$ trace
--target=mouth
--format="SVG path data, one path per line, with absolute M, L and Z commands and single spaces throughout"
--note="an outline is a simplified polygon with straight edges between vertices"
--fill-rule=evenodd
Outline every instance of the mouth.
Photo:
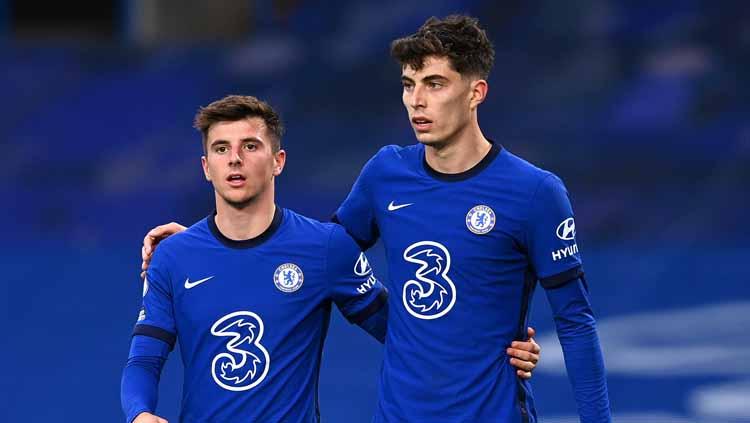
M 414 129 L 418 132 L 427 132 L 432 128 L 433 121 L 421 116 L 417 116 L 412 118 L 412 122 Z
M 240 187 L 244 185 L 246 180 L 246 179 L 243 175 L 234 173 L 229 175 L 226 179 L 227 182 L 230 186 L 235 187 Z

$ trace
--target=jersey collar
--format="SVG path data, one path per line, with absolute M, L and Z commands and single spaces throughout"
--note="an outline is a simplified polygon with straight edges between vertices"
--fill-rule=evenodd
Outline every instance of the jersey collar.
M 216 239 L 229 248 L 243 249 L 255 247 L 261 244 L 270 238 L 274 234 L 281 224 L 283 220 L 283 210 L 279 207 L 275 205 L 275 212 L 271 223 L 266 230 L 256 237 L 244 240 L 235 240 L 228 238 L 221 233 L 215 222 L 216 210 L 207 217 L 207 221 L 209 229 Z
M 450 182 L 462 181 L 470 178 L 480 173 L 494 161 L 501 151 L 503 147 L 491 140 L 489 140 L 491 147 L 490 151 L 473 167 L 463 172 L 457 173 L 443 173 L 431 168 L 427 162 L 425 155 L 424 148 L 422 148 L 422 163 L 425 171 L 430 176 L 441 181 Z

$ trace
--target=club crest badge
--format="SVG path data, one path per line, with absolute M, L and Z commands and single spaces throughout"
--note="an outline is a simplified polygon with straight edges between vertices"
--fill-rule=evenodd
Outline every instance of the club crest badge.
M 479 235 L 487 234 L 495 227 L 496 217 L 494 211 L 489 207 L 485 205 L 477 205 L 468 212 L 465 219 L 467 228 L 472 232 Z
M 299 290 L 303 283 L 304 277 L 302 270 L 296 265 L 292 263 L 286 263 L 281 265 L 275 270 L 273 278 L 274 279 L 274 283 L 279 290 L 286 293 L 290 293 Z

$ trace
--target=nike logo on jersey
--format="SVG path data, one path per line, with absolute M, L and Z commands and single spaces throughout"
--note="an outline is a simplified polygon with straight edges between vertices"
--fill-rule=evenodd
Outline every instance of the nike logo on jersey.
M 190 289 L 196 286 L 213 278 L 215 276 L 211 276 L 209 277 L 192 282 L 190 282 L 189 278 L 187 278 L 184 284 L 185 289 Z
M 393 201 L 391 201 L 387 208 L 389 212 L 390 211 L 393 211 L 410 206 L 414 204 L 415 203 L 408 203 L 396 205 Z

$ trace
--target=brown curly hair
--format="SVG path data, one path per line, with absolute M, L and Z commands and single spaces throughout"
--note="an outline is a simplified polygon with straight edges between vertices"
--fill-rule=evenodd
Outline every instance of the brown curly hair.
M 404 69 L 407 65 L 419 71 L 423 67 L 425 58 L 429 56 L 447 57 L 453 68 L 463 76 L 473 76 L 486 80 L 494 63 L 495 52 L 492 44 L 476 18 L 463 15 L 451 15 L 441 20 L 435 17 L 429 18 L 419 29 L 416 33 L 393 41 L 391 45 L 391 55 Z

